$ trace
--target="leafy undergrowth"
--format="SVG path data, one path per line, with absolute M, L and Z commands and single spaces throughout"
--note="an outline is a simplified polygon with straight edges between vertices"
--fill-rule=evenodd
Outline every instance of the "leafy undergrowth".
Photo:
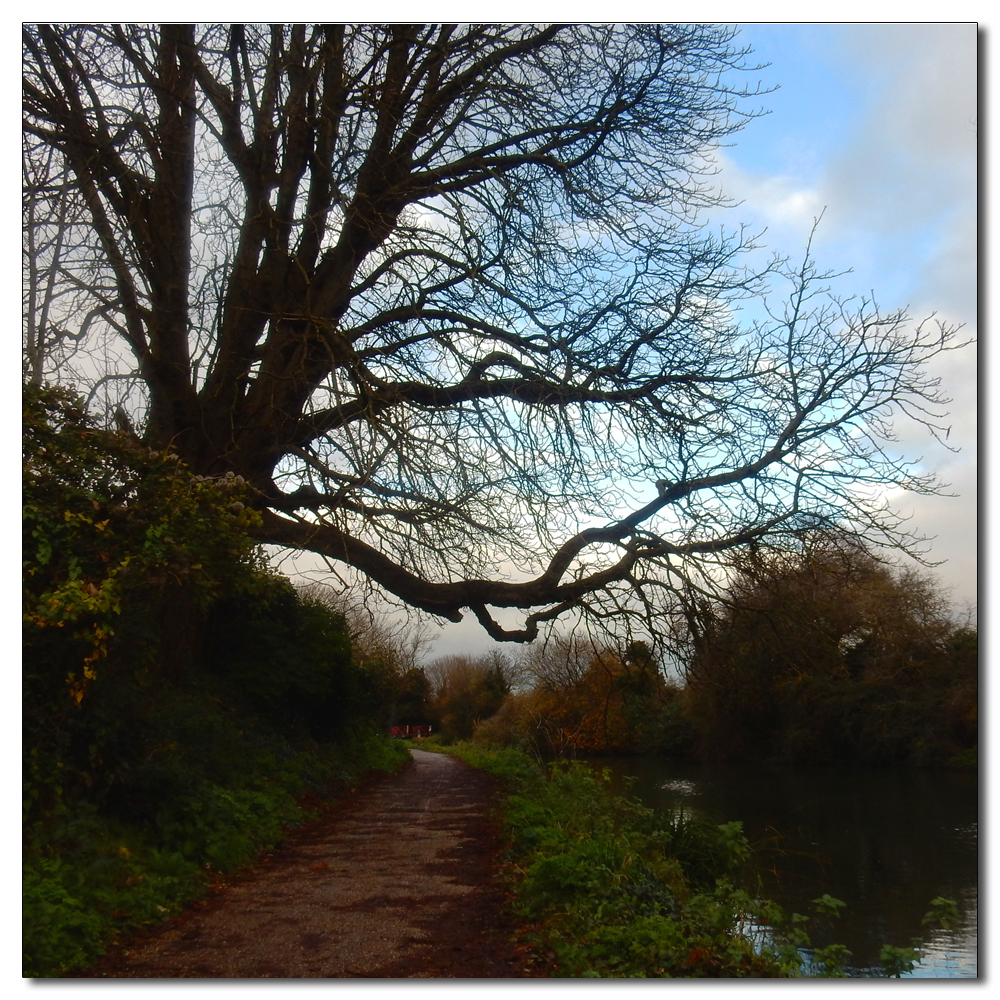
M 280 753 L 259 750 L 247 767 L 241 788 L 207 784 L 164 806 L 153 821 L 144 827 L 117 821 L 80 802 L 28 830 L 23 863 L 23 977 L 57 977 L 93 964 L 107 949 L 138 930 L 158 924 L 206 894 L 217 876 L 250 865 L 261 852 L 279 843 L 287 831 L 318 815 L 329 800 L 324 797 L 355 783 L 368 771 L 394 772 L 407 758 L 405 748 L 377 736 L 358 739 L 349 747 L 316 744 Z
M 815 915 L 786 914 L 774 903 L 759 899 L 743 886 L 753 886 L 751 852 L 739 822 L 715 824 L 691 811 L 658 812 L 612 792 L 608 778 L 579 763 L 561 762 L 542 767 L 520 751 L 460 743 L 445 750 L 504 780 L 509 793 L 505 803 L 506 867 L 514 911 L 538 975 L 605 978 L 774 978 L 843 976 L 850 954 L 840 945 L 812 948 L 807 930 L 835 915 L 844 904 L 826 894 L 815 901 Z M 919 956 L 912 949 L 886 949 L 885 976 L 907 971 Z
M 24 894 L 24 976 L 50 978 L 93 963 L 109 943 L 172 914 L 205 892 L 215 875 L 246 865 L 332 795 L 370 770 L 395 770 L 406 758 L 405 750 L 381 735 L 387 673 L 365 669 L 343 611 L 321 594 L 299 591 L 271 566 L 253 534 L 260 523 L 248 485 L 231 470 L 213 477 L 192 474 L 173 451 L 153 452 L 127 434 L 106 432 L 87 416 L 84 402 L 61 388 L 25 386 L 23 419 L 23 579 L 22 684 Z

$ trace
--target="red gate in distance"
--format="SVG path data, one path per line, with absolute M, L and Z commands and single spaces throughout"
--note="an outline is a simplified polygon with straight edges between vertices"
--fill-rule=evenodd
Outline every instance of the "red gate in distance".
M 428 725 L 406 725 L 402 726 L 390 726 L 390 736 L 393 738 L 421 738 L 431 735 L 432 727 Z

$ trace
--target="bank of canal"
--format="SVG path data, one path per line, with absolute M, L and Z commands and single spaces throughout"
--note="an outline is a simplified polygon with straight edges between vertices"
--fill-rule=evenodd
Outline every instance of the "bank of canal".
M 765 865 L 763 892 L 791 912 L 811 913 L 811 901 L 825 891 L 849 904 L 832 937 L 852 950 L 852 975 L 864 976 L 877 962 L 881 944 L 908 945 L 915 936 L 925 938 L 924 958 L 910 975 L 917 978 L 975 978 L 978 974 L 978 775 L 954 771 L 761 765 L 745 766 L 696 764 L 645 757 L 626 757 L 593 761 L 596 767 L 609 769 L 617 788 L 624 790 L 631 778 L 633 794 L 654 808 L 693 807 L 721 821 L 742 819 L 745 833 Z M 954 930 L 926 932 L 920 923 L 930 901 L 939 896 L 957 900 L 962 920 Z

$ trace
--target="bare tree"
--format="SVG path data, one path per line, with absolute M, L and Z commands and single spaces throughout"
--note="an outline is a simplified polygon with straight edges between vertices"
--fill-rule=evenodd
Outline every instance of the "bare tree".
M 54 147 L 37 148 L 23 162 L 22 237 L 24 276 L 22 291 L 24 378 L 33 385 L 40 385 L 45 378 L 55 377 L 70 366 L 77 347 L 88 338 L 95 320 L 101 318 L 101 306 L 95 305 L 93 294 L 93 240 L 85 208 L 75 196 L 72 179 L 67 175 L 61 156 Z
M 896 545 L 909 537 L 879 500 L 885 487 L 927 491 L 934 485 L 892 450 L 892 420 L 906 416 L 936 428 L 941 401 L 921 366 L 950 342 L 955 331 L 822 295 L 826 280 L 809 261 L 787 272 L 788 303 L 751 325 L 739 323 L 738 300 L 762 292 L 761 278 L 742 267 L 750 238 L 705 232 L 697 214 L 712 203 L 709 152 L 756 113 L 729 78 L 746 63 L 731 29 L 702 25 L 192 25 L 29 26 L 23 34 L 25 158 L 34 174 L 66 171 L 69 213 L 86 213 L 89 242 L 64 258 L 59 280 L 86 291 L 89 326 L 77 331 L 83 345 L 102 344 L 91 385 L 94 405 L 122 406 L 153 448 L 172 447 L 199 474 L 240 473 L 258 492 L 263 541 L 316 552 L 347 565 L 412 607 L 456 621 L 470 608 L 492 637 L 530 641 L 542 624 L 571 612 L 603 624 L 651 624 L 684 587 L 710 587 L 713 562 L 748 544 L 785 544 L 824 524 Z M 524 627 L 503 628 L 495 609 L 524 608 Z

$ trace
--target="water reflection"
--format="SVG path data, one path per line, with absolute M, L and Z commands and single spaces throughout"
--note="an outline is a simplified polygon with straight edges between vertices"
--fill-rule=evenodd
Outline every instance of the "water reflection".
M 978 791 L 976 775 L 957 772 L 755 765 L 751 767 L 701 765 L 634 757 L 594 762 L 610 769 L 619 789 L 634 777 L 633 792 L 649 805 L 665 809 L 688 803 L 722 821 L 741 818 L 748 838 L 765 864 L 763 891 L 787 910 L 810 914 L 812 900 L 824 892 L 846 901 L 849 909 L 837 922 L 832 938 L 852 950 L 855 975 L 869 975 L 883 944 L 909 945 L 914 937 L 925 937 L 924 959 L 911 975 L 918 978 L 977 977 L 978 920 Z M 959 902 L 961 924 L 950 931 L 927 932 L 920 923 L 930 901 L 939 895 Z

